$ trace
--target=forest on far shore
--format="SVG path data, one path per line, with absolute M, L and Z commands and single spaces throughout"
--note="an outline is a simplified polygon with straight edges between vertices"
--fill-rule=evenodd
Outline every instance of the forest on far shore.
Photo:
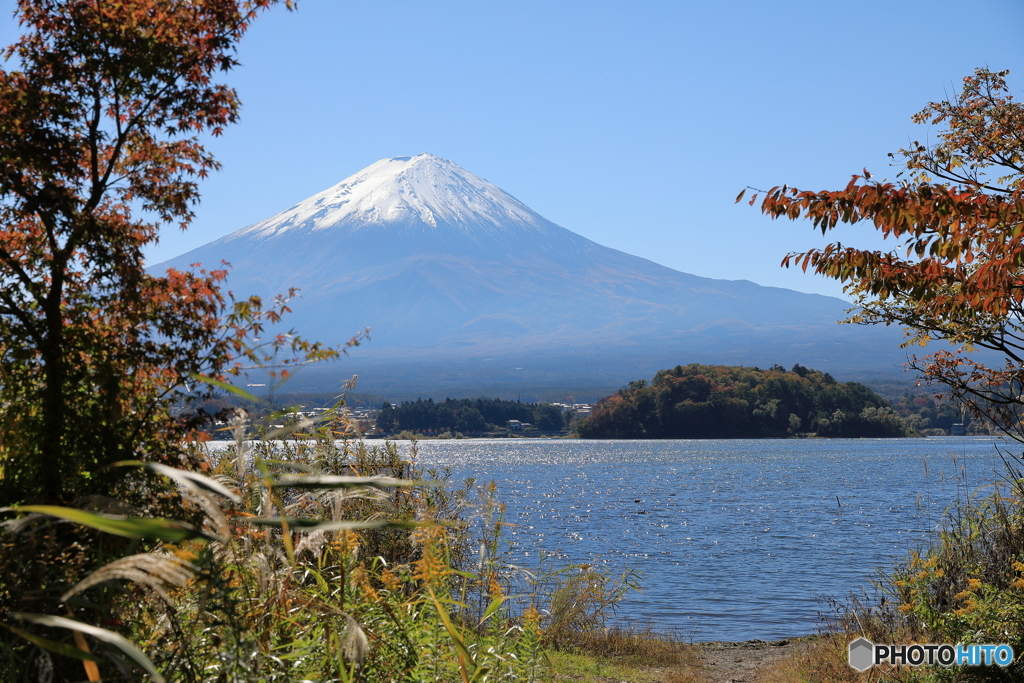
M 392 436 L 403 433 L 434 437 L 510 433 L 509 421 L 519 421 L 518 431 L 528 434 L 577 434 L 584 438 L 745 438 L 799 436 L 843 437 L 938 436 L 953 434 L 955 424 L 962 424 L 967 435 L 990 434 L 990 425 L 967 414 L 956 402 L 924 391 L 906 392 L 903 384 L 870 387 L 854 382 L 838 382 L 829 374 L 796 365 L 790 370 L 777 365 L 769 368 L 690 365 L 660 371 L 650 383 L 638 379 L 594 405 L 593 417 L 587 420 L 590 405 L 519 401 L 485 397 L 436 400 L 429 398 L 391 403 L 384 397 L 369 394 L 289 393 L 268 395 L 255 402 L 226 393 L 209 399 L 196 408 L 208 416 L 229 415 L 236 408 L 244 408 L 250 419 L 268 421 L 274 413 L 291 410 L 321 412 L 343 399 L 365 435 Z M 230 438 L 228 431 L 214 429 L 213 437 Z
M 376 437 L 406 434 L 428 437 L 494 436 L 508 433 L 577 435 L 583 438 L 723 438 L 943 436 L 958 433 L 953 425 L 962 425 L 965 435 L 990 435 L 992 425 L 969 414 L 957 401 L 924 390 L 908 391 L 904 382 L 868 386 L 857 382 L 839 382 L 829 374 L 797 364 L 790 370 L 776 364 L 768 369 L 692 364 L 658 372 L 652 381 L 637 380 L 595 403 L 590 419 L 591 405 L 577 403 L 567 390 L 561 404 L 484 397 L 407 400 L 393 403 L 380 395 L 349 393 L 275 393 L 252 400 L 223 392 L 194 407 L 178 404 L 179 415 L 189 410 L 207 415 L 214 438 L 231 438 L 222 419 L 242 407 L 251 420 L 269 422 L 275 414 L 291 411 L 315 415 L 343 402 L 363 434 Z M 509 421 L 520 422 L 513 430 Z
M 920 434 L 893 409 L 889 400 L 857 382 L 838 383 L 831 375 L 796 364 L 790 371 L 778 365 L 769 369 L 691 364 L 657 372 L 651 381 L 637 380 L 596 404 L 590 416 L 578 423 L 577 432 L 581 438 L 756 438 L 813 435 L 824 437 L 900 437 Z
M 376 427 L 380 432 L 388 434 L 406 431 L 421 433 L 471 433 L 504 429 L 510 420 L 526 423 L 541 432 L 561 431 L 567 426 L 562 411 L 559 407 L 545 403 L 527 403 L 490 398 L 462 399 L 449 398 L 442 402 L 435 402 L 431 399 L 402 402 L 399 406 L 385 402 L 376 420 Z

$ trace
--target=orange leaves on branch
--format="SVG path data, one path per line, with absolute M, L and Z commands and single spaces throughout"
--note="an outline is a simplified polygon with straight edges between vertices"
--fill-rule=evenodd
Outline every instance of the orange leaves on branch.
M 902 161 L 901 182 L 873 181 L 869 172 L 854 176 L 844 189 L 832 191 L 804 191 L 783 186 L 770 189 L 760 203 L 761 212 L 773 218 L 806 219 L 825 234 L 841 225 L 870 221 L 883 237 L 895 242 L 888 252 L 856 249 L 836 243 L 783 257 L 782 266 L 797 266 L 845 283 L 861 308 L 852 321 L 904 325 L 913 344 L 941 337 L 954 343 L 998 351 L 1006 356 L 1006 367 L 990 368 L 956 354 L 941 352 L 910 364 L 928 379 L 945 384 L 974 408 L 1009 429 L 1011 415 L 1020 412 L 1024 375 L 1024 308 L 1024 107 L 1010 96 L 1005 79 L 1007 73 L 980 69 L 964 80 L 963 90 L 953 99 L 931 103 L 913 118 L 914 122 L 941 127 L 931 147 L 917 142 L 889 157 Z
M 880 253 L 840 247 L 839 243 L 786 256 L 781 263 L 787 267 L 796 264 L 807 270 L 853 284 L 856 288 L 876 292 L 882 288 L 895 292 L 920 291 L 922 280 L 945 284 L 955 281 L 960 286 L 940 304 L 981 306 L 993 314 L 1006 314 L 1003 298 L 989 295 L 994 291 L 1005 293 L 1020 287 L 1020 268 L 1024 251 L 1020 227 L 1024 220 L 1024 197 L 1016 195 L 988 195 L 975 190 L 927 185 L 903 188 L 889 183 L 862 183 L 856 176 L 844 190 L 810 192 L 791 189 L 787 194 L 777 187 L 767 193 L 761 205 L 762 212 L 774 218 L 808 219 L 825 234 L 842 223 L 872 222 L 884 237 L 897 240 L 899 245 L 882 259 Z
M 6 50 L 10 70 L 0 69 L 0 274 L 0 343 L 3 382 L 0 386 L 0 424 L 20 426 L 18 432 L 0 431 L 0 496 L 9 501 L 69 502 L 88 481 L 92 493 L 101 493 L 106 461 L 128 458 L 173 457 L 182 427 L 170 409 L 178 390 L 193 373 L 219 374 L 235 362 L 238 340 L 229 325 L 259 326 L 259 310 L 225 324 L 221 291 L 225 271 L 151 274 L 144 267 L 143 251 L 166 226 L 188 227 L 198 198 L 197 180 L 220 166 L 197 140 L 205 132 L 218 133 L 239 118 L 236 92 L 214 79 L 236 65 L 235 46 L 254 16 L 276 0 L 120 0 L 19 0 L 16 13 L 25 34 Z

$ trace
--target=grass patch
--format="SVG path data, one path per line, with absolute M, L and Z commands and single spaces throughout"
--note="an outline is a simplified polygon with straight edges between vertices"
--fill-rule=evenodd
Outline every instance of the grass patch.
M 856 683 L 887 680 L 879 677 L 879 669 L 861 673 L 854 670 L 847 663 L 847 648 L 851 638 L 844 634 L 832 633 L 818 638 L 809 639 L 805 646 L 792 654 L 764 667 L 750 683 Z
M 585 683 L 605 683 L 610 680 L 634 683 L 662 682 L 669 683 L 706 683 L 698 647 L 680 641 L 670 635 L 661 634 L 648 627 L 638 629 L 614 627 L 600 632 L 591 632 L 578 635 L 572 645 L 566 645 L 547 654 L 557 680 L 570 680 Z

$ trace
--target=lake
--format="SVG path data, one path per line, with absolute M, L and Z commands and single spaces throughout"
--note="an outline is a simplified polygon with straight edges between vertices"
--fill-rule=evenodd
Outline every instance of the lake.
M 598 563 L 615 572 L 632 565 L 643 571 L 643 592 L 629 595 L 618 616 L 668 629 L 694 641 L 776 639 L 815 632 L 825 596 L 843 597 L 870 587 L 869 579 L 930 539 L 942 520 L 944 510 L 956 497 L 996 479 L 1004 468 L 995 449 L 1000 440 L 981 436 L 924 439 L 604 441 L 519 439 L 420 441 L 418 447 L 420 464 L 450 466 L 458 479 L 467 476 L 496 481 L 500 500 L 508 504 L 512 561 L 536 568 L 538 552 L 554 553 L 562 563 Z

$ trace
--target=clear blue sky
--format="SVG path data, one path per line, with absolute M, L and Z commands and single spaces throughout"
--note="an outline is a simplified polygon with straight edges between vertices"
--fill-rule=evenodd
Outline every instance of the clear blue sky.
M 977 66 L 1011 70 L 1011 85 L 1024 93 L 1024 4 L 1018 0 L 899 0 L 848 2 L 798 0 L 709 2 L 530 0 L 512 2 L 381 0 L 374 2 L 300 0 L 296 13 L 277 8 L 256 22 L 238 52 L 243 65 L 225 77 L 243 97 L 243 121 L 211 144 L 225 169 L 204 184 L 202 205 L 190 232 L 166 231 L 150 262 L 162 261 L 280 211 L 381 158 L 427 152 L 448 158 L 498 185 L 552 221 L 596 241 L 689 273 L 839 295 L 838 284 L 777 266 L 784 253 L 822 243 L 809 224 L 772 222 L 733 198 L 745 185 L 766 188 L 784 182 L 807 189 L 836 189 L 865 166 L 878 175 L 893 175 L 885 154 L 927 134 L 909 120 L 928 101 L 942 98 Z M 877 242 L 869 229 L 845 229 L 836 236 L 845 243 L 867 246 Z M 0 27 L 4 45 L 15 38 L 17 26 L 8 19 Z

